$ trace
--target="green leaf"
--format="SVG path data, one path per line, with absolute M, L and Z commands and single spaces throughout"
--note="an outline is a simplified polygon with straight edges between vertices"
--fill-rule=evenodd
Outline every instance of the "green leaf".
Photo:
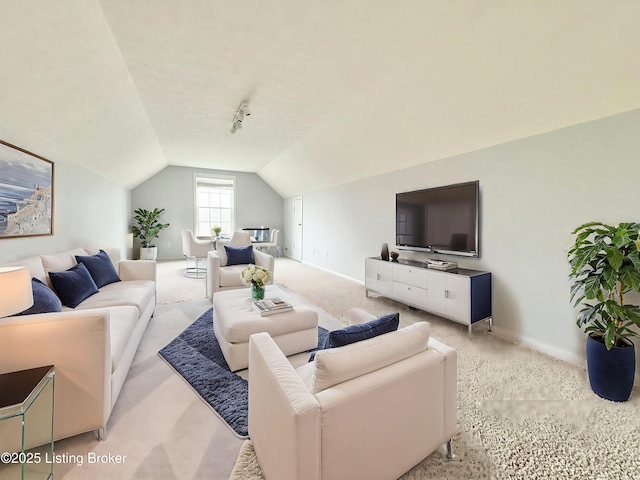
M 612 268 L 607 268 L 603 270 L 601 278 L 603 288 L 608 291 L 612 290 L 616 286 L 617 280 L 617 274 Z
M 578 326 L 582 326 L 591 322 L 597 313 L 599 313 L 601 307 L 599 305 L 595 305 L 585 304 L 585 306 L 578 314 L 577 318 L 577 322 Z
M 618 271 L 622 265 L 624 260 L 624 253 L 618 248 L 610 247 L 605 250 L 606 252 L 607 259 L 609 263 L 614 270 Z
M 627 291 L 631 289 L 637 291 L 640 287 L 640 270 L 638 270 L 632 265 L 622 268 L 620 277 Z
M 614 245 L 618 248 L 622 248 L 628 244 L 631 240 L 628 232 L 626 228 L 619 228 L 615 233 L 612 239 Z
M 615 342 L 616 338 L 616 334 L 615 325 L 613 322 L 608 324 L 606 329 L 604 333 L 604 342 L 607 349 L 608 350 L 610 350 Z
M 624 260 L 624 253 L 618 248 L 614 247 L 610 247 L 606 249 L 607 255 L 607 260 L 613 269 L 617 272 L 621 267 Z
M 592 227 L 597 226 L 601 226 L 605 225 L 601 222 L 590 222 L 583 224 L 576 228 L 572 233 L 572 234 L 576 234 L 581 230 L 585 229 L 589 229 Z
M 597 276 L 591 276 L 586 278 L 583 282 L 584 286 L 584 292 L 587 299 L 593 299 L 597 298 L 601 290 L 600 283 L 600 278 Z

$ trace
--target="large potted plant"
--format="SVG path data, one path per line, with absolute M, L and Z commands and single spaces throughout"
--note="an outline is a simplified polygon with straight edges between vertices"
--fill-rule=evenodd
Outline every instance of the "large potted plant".
M 160 223 L 158 219 L 165 210 L 156 208 L 149 210 L 139 208 L 134 211 L 134 218 L 138 224 L 132 226 L 132 233 L 141 240 L 140 259 L 145 260 L 155 260 L 157 257 L 157 248 L 152 242 L 158 237 L 161 230 L 169 227 L 168 223 L 164 224 Z
M 640 290 L 640 223 L 621 223 L 617 226 L 596 222 L 582 224 L 571 233 L 576 236 L 574 243 L 567 252 L 571 270 L 569 278 L 573 281 L 571 288 L 571 297 L 575 307 L 582 306 L 577 315 L 577 325 L 587 333 L 587 364 L 590 383 L 595 393 L 604 398 L 615 401 L 627 401 L 633 387 L 635 371 L 635 347 L 630 338 L 640 336 L 639 331 L 634 329 L 640 327 L 640 306 L 625 303 L 623 296 L 629 292 Z

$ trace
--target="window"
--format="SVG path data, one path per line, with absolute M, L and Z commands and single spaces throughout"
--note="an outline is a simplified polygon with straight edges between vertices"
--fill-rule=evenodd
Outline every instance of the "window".
M 195 217 L 196 221 L 195 232 L 196 236 L 212 236 L 212 228 L 218 226 L 222 228 L 222 232 L 231 235 L 234 231 L 234 203 L 235 177 L 215 176 L 206 176 L 196 174 L 195 179 Z

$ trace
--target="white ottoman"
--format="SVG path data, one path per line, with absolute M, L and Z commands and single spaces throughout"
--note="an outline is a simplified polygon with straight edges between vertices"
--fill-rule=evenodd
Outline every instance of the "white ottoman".
M 252 300 L 248 289 L 238 289 L 215 292 L 213 299 L 213 304 L 215 312 L 213 324 L 215 334 L 226 361 L 231 371 L 236 371 L 248 367 L 248 343 L 250 335 L 261 332 L 268 332 L 282 352 L 287 356 L 316 348 L 318 340 L 318 317 L 317 312 L 293 298 L 277 287 L 270 286 L 266 288 L 265 298 L 280 298 L 292 304 L 295 310 L 262 317 L 253 309 Z

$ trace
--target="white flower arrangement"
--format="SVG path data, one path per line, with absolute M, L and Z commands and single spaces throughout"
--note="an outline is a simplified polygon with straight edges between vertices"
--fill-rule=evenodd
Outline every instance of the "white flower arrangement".
M 253 284 L 259 287 L 264 287 L 271 279 L 271 275 L 269 271 L 261 267 L 251 264 L 242 271 L 241 276 L 242 283 L 247 286 Z

